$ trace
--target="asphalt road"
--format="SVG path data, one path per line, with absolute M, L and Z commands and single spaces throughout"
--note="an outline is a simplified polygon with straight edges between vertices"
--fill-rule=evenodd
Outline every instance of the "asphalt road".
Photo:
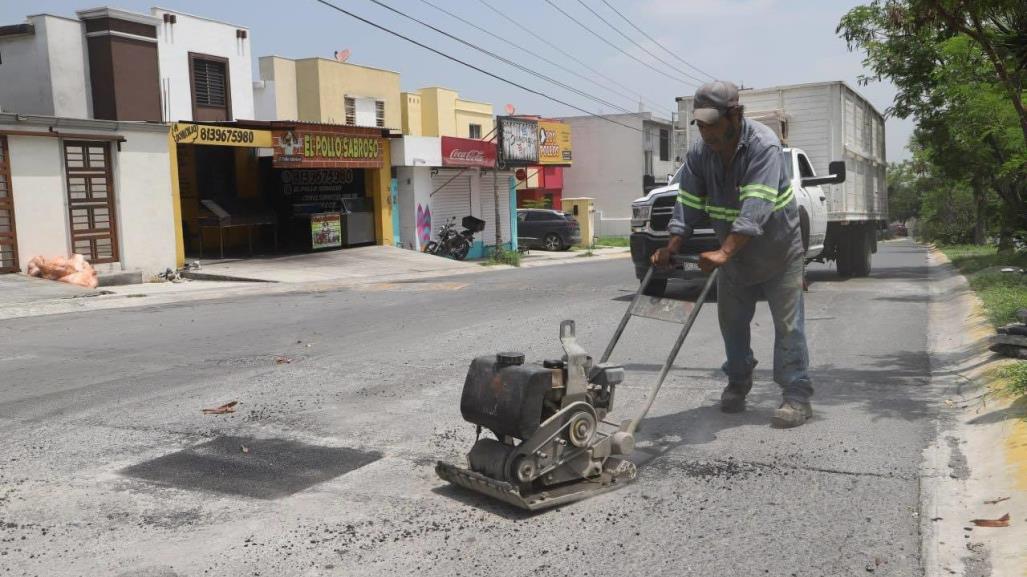
M 792 431 L 768 427 L 780 394 L 771 380 L 772 325 L 765 304 L 758 307 L 753 344 L 760 362 L 749 412 L 728 416 L 717 411 L 723 354 L 713 306 L 704 309 L 639 438 L 639 479 L 624 489 L 533 516 L 448 487 L 432 471 L 437 457 L 459 463 L 474 441 L 474 427 L 460 420 L 459 397 L 468 363 L 477 355 L 520 349 L 531 361 L 559 356 L 558 322 L 575 318 L 580 343 L 600 355 L 635 286 L 631 264 L 622 260 L 508 271 L 324 293 L 260 297 L 9 320 L 0 326 L 0 575 L 105 575 L 158 577 L 216 575 L 556 575 L 795 576 L 919 574 L 918 467 L 922 450 L 933 434 L 938 396 L 928 387 L 927 314 L 930 287 L 925 250 L 908 242 L 882 243 L 871 278 L 840 281 L 829 268 L 814 264 L 806 306 L 816 412 L 813 422 Z M 639 319 L 629 326 L 616 355 L 629 372 L 618 393 L 619 415 L 637 411 L 676 332 L 676 325 Z M 200 410 L 238 400 L 235 413 L 205 416 Z

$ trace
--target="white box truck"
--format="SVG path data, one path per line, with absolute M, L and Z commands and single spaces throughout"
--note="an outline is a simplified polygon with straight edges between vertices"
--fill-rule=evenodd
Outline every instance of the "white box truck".
M 808 261 L 835 260 L 841 276 L 868 276 L 871 268 L 871 255 L 876 252 L 877 232 L 887 226 L 887 202 L 884 118 L 868 101 L 842 81 L 835 81 L 757 89 L 744 89 L 739 92 L 740 103 L 745 107 L 745 116 L 766 124 L 781 137 L 792 166 L 797 187 L 804 188 L 797 195 Z M 668 241 L 666 229 L 677 188 L 675 182 L 634 201 L 631 246 L 637 274 L 648 268 L 648 255 Z M 678 123 L 675 127 L 678 159 L 700 138 L 698 128 L 692 124 L 692 96 L 678 97 Z M 698 229 L 689 245 L 696 251 L 718 246 L 711 229 Z M 830 163 L 841 160 L 845 165 L 844 181 L 829 185 Z

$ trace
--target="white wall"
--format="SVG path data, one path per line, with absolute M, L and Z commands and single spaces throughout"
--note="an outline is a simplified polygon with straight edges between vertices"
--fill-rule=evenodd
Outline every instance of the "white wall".
M 674 173 L 679 163 L 675 162 L 674 136 L 671 123 L 666 124 L 651 122 L 645 123 L 646 130 L 651 132 L 651 141 L 645 144 L 647 150 L 651 150 L 653 157 L 653 174 L 657 183 L 661 184 L 666 183 L 667 176 Z M 668 156 L 666 161 L 660 161 L 660 134 L 661 130 L 667 130 L 669 141 Z
M 441 139 L 437 137 L 404 136 L 403 138 L 390 139 L 391 153 L 391 166 L 425 166 L 438 167 L 442 166 L 441 145 Z
M 254 110 L 255 119 L 262 120 L 272 120 L 277 119 L 276 86 L 274 81 L 268 80 L 253 82 L 253 88 Z
M 175 230 L 167 133 L 148 131 L 124 131 L 126 141 L 121 144 L 121 151 L 112 150 L 115 160 L 115 191 L 118 213 L 119 245 L 122 270 L 143 270 L 144 280 L 168 268 L 176 268 Z
M 117 131 L 125 137 L 120 153 L 115 144 L 111 144 L 119 254 L 119 263 L 95 265 L 98 271 L 141 270 L 145 279 L 169 267 L 174 268 L 176 261 L 175 232 L 167 135 L 165 131 L 141 130 L 129 128 Z M 9 136 L 11 179 L 17 228 L 18 259 L 23 271 L 31 258 L 40 255 L 47 257 L 71 255 L 71 245 L 68 218 L 68 207 L 61 139 L 44 136 Z M 89 130 L 75 130 L 85 134 Z
M 0 107 L 3 111 L 25 114 L 53 115 L 54 111 L 46 39 L 45 16 L 36 16 L 29 19 L 35 27 L 35 34 L 0 38 L 0 53 L 4 62 L 0 65 Z
M 35 27 L 34 34 L 0 39 L 0 54 L 4 60 L 0 67 L 0 108 L 5 112 L 79 118 L 92 118 L 91 86 L 89 78 L 88 55 L 83 25 L 80 21 L 48 15 L 29 16 L 29 22 Z
M 63 160 L 60 153 L 60 143 L 57 138 L 39 137 L 8 136 L 10 155 L 11 185 L 13 193 L 17 234 L 18 262 L 24 271 L 30 259 L 38 255 L 49 257 L 58 256 L 68 256 L 70 252 L 67 200 L 64 183 Z
M 397 182 L 400 217 L 400 236 L 403 247 L 416 250 L 421 250 L 421 245 L 417 233 L 417 208 L 419 204 L 423 208 L 429 206 L 429 198 L 432 188 L 430 172 L 432 168 L 425 166 L 401 166 L 397 169 Z
M 89 72 L 88 51 L 83 23 L 75 20 L 46 16 L 46 32 L 53 97 L 54 116 L 77 118 L 93 118 L 92 96 L 92 89 Z
M 563 169 L 564 186 L 562 198 L 585 197 L 594 197 L 596 210 L 601 210 L 607 217 L 620 218 L 631 216 L 631 202 L 642 195 L 644 169 L 642 117 L 638 115 L 614 115 L 610 117 L 620 123 L 639 128 L 635 130 L 595 117 L 575 117 L 559 119 L 572 126 L 574 157 L 573 166 Z
M 152 15 L 163 20 L 164 13 L 176 14 L 176 24 L 162 23 L 158 25 L 159 59 L 162 91 L 170 85 L 169 93 L 165 95 L 166 108 L 170 111 L 170 121 L 192 120 L 192 103 L 188 53 L 193 52 L 228 58 L 231 90 L 231 106 L 233 119 L 255 119 L 253 93 L 253 74 L 250 53 L 250 38 L 238 39 L 235 32 L 243 27 L 156 8 L 152 8 Z

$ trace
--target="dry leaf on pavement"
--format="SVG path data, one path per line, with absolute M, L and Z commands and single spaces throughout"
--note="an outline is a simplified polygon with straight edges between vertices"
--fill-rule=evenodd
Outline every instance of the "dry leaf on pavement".
M 234 413 L 234 406 L 238 404 L 238 401 L 233 401 L 215 408 L 207 408 L 202 410 L 202 413 L 206 415 L 212 415 L 230 413 Z
M 970 522 L 979 527 L 1008 527 L 1010 518 L 1009 514 L 1004 514 L 1000 519 L 975 519 Z
M 292 362 L 292 359 L 283 356 L 279 356 L 275 358 L 275 363 L 279 365 L 282 364 L 288 364 Z
M 991 505 L 999 503 L 1010 499 L 1010 497 L 1002 497 L 997 499 L 984 501 L 985 504 Z

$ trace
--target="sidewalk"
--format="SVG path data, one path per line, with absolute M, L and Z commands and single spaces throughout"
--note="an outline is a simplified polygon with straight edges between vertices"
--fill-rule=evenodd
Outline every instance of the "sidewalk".
M 148 283 L 100 288 L 92 291 L 52 281 L 45 281 L 20 274 L 0 275 L 0 320 L 14 318 L 166 304 L 187 301 L 233 298 L 258 295 L 330 291 L 381 283 L 389 283 L 515 269 L 506 265 L 483 266 L 481 261 L 457 261 L 389 246 L 372 246 L 322 253 L 249 259 L 215 261 L 203 264 L 199 270 L 185 273 L 188 277 L 181 282 Z M 593 250 L 593 257 L 582 256 L 584 251 L 549 252 L 533 251 L 521 258 L 524 268 L 550 265 L 584 263 L 631 256 L 627 248 Z
M 51 281 L 20 274 L 0 274 L 0 303 L 4 306 L 30 303 L 41 300 L 62 299 L 95 296 L 101 293 L 100 289 L 90 289 L 64 283 Z
M 933 275 L 930 323 L 931 386 L 943 391 L 946 398 L 935 442 L 925 450 L 921 471 L 921 498 L 920 517 L 924 575 L 1027 575 L 1027 456 L 1027 401 L 1003 397 L 993 371 L 1010 361 L 987 350 L 989 336 L 995 332 L 984 316 L 982 304 L 942 252 L 932 249 L 929 259 L 938 276 Z M 997 520 L 1009 514 L 1008 527 L 975 527 L 974 519 Z

